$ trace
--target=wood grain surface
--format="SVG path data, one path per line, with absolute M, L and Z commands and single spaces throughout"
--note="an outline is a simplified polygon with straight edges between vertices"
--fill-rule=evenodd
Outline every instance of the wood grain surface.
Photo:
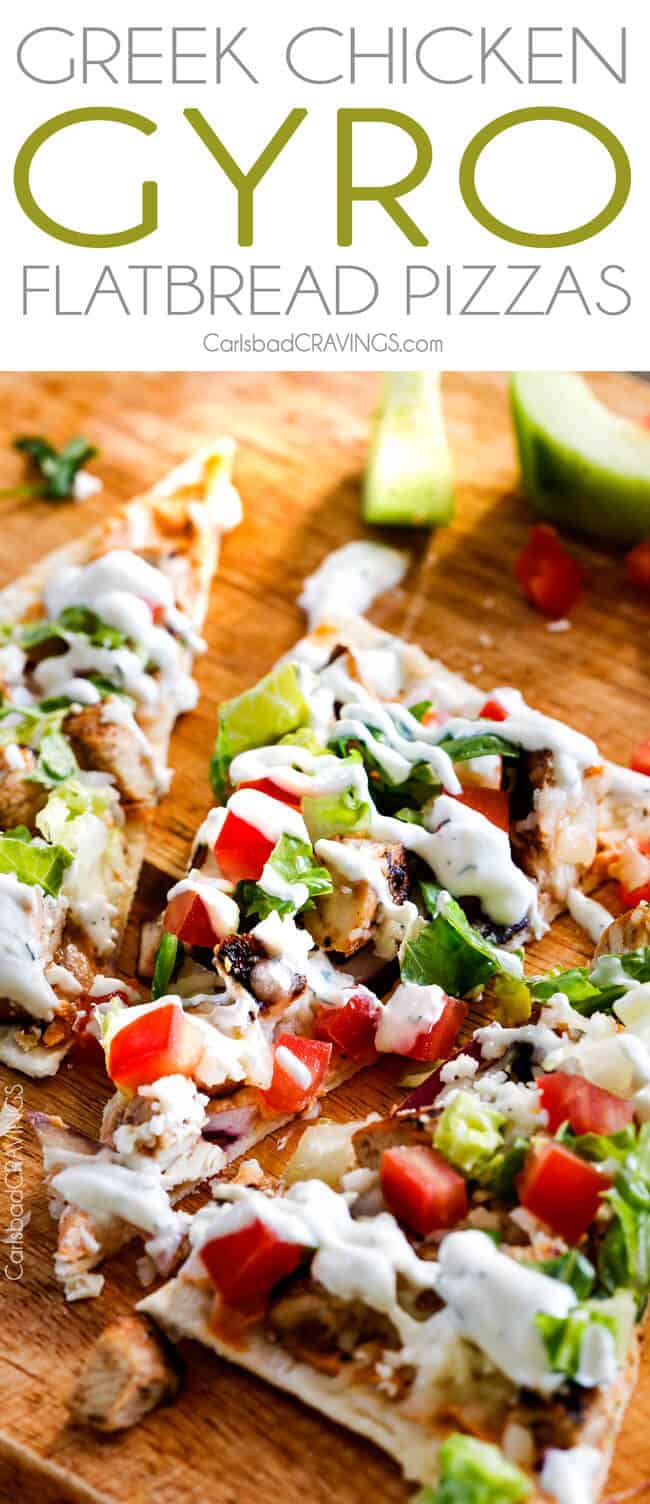
M 157 911 L 169 879 L 184 867 L 193 830 L 210 804 L 207 769 L 218 703 L 265 672 L 304 629 L 296 598 L 301 581 L 329 550 L 359 534 L 359 484 L 378 381 L 359 374 L 94 374 L 0 375 L 0 487 L 23 479 L 22 463 L 9 447 L 14 435 L 39 431 L 59 443 L 80 430 L 100 446 L 103 492 L 84 505 L 0 501 L 0 586 L 53 547 L 90 526 L 105 510 L 153 481 L 190 450 L 225 430 L 239 442 L 236 476 L 245 505 L 246 521 L 225 543 L 207 626 L 208 651 L 198 664 L 200 708 L 179 725 L 172 744 L 173 786 L 155 821 L 134 918 L 125 944 L 124 966 L 133 967 L 137 919 Z M 107 1320 L 128 1310 L 140 1291 L 131 1250 L 109 1267 L 102 1298 L 66 1307 L 51 1274 L 53 1230 L 40 1177 L 40 1157 L 25 1118 L 11 1141 L 0 1140 L 4 1168 L 19 1160 L 27 1214 L 22 1278 L 6 1279 L 6 1243 L 0 1251 L 0 1500 L 37 1504 L 276 1504 L 366 1504 L 370 1498 L 401 1504 L 410 1492 L 382 1453 L 189 1345 L 185 1387 L 179 1402 L 121 1438 L 101 1439 L 68 1425 L 64 1401 L 88 1346 Z M 590 579 L 567 632 L 552 632 L 519 596 L 511 566 L 531 518 L 519 494 L 504 376 L 481 373 L 446 377 L 443 391 L 458 480 L 457 520 L 441 535 L 403 534 L 396 539 L 412 547 L 413 565 L 403 585 L 378 602 L 371 615 L 378 623 L 407 636 L 486 689 L 505 683 L 518 684 L 533 703 L 593 736 L 608 756 L 626 762 L 632 745 L 650 730 L 650 605 L 627 585 L 619 558 L 579 540 L 574 545 Z M 619 1442 L 607 1498 L 650 1498 L 650 1366 L 647 1362 Z M 84 1131 L 97 1132 L 106 1079 L 66 1063 L 58 1079 L 42 1086 L 21 1083 L 24 1109 L 45 1106 Z M 328 1115 L 342 1117 L 387 1105 L 398 1091 L 398 1072 L 386 1064 L 357 1078 L 328 1105 Z M 528 955 L 530 969 L 588 956 L 590 944 L 567 917 Z M 601 374 L 593 378 L 597 391 L 616 409 L 639 417 L 650 410 L 650 390 L 632 378 Z M 282 1152 L 269 1143 L 259 1153 L 265 1166 L 278 1166 Z M 7 1227 L 7 1190 L 0 1173 L 0 1223 Z M 18 1080 L 3 1073 L 0 1096 Z

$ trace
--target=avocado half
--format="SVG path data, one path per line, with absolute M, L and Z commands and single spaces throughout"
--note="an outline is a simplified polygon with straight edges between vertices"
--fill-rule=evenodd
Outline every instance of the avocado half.
M 600 402 L 583 378 L 575 373 L 549 372 L 516 372 L 511 376 L 510 395 L 524 488 L 535 511 L 546 520 L 626 547 L 650 536 L 650 430 L 631 420 L 615 415 Z

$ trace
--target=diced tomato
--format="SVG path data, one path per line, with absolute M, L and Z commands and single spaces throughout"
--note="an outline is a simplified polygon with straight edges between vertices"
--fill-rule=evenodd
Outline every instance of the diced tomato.
M 447 1056 L 454 1044 L 468 1011 L 467 1003 L 454 997 L 447 997 L 443 1011 L 438 1019 L 427 1028 L 418 1033 L 410 1049 L 403 1052 L 410 1058 L 424 1062 L 436 1060 Z
M 573 1132 L 579 1135 L 590 1133 L 608 1135 L 617 1133 L 633 1121 L 634 1111 L 633 1104 L 577 1075 L 556 1071 L 540 1077 L 537 1082 L 543 1106 L 548 1116 L 548 1129 L 553 1135 L 563 1122 L 568 1122 Z
M 295 1271 L 307 1250 L 298 1243 L 284 1241 L 260 1219 L 256 1218 L 241 1228 L 208 1241 L 200 1249 L 200 1257 L 210 1277 L 226 1304 L 239 1309 L 263 1309 L 265 1298 L 276 1283 Z
M 501 722 L 507 719 L 507 712 L 495 698 L 488 698 L 479 713 L 480 718 Z
M 634 909 L 639 904 L 643 902 L 650 902 L 650 881 L 649 881 L 632 890 L 627 890 L 621 885 L 619 891 L 622 904 L 625 909 Z
M 322 1007 L 317 1014 L 314 1032 L 318 1038 L 329 1040 L 344 1054 L 353 1059 L 364 1058 L 373 1051 L 376 1028 L 380 1010 L 376 1001 L 366 993 L 360 992 L 352 995 L 342 1007 Z
M 163 926 L 166 931 L 177 936 L 184 944 L 213 949 L 217 938 L 206 906 L 201 896 L 196 892 L 189 890 L 173 897 L 168 904 L 164 916 Z
M 238 790 L 252 789 L 263 793 L 284 803 L 292 808 L 300 808 L 300 796 L 293 793 L 283 788 L 268 778 L 243 782 L 237 785 Z
M 650 777 L 650 736 L 639 743 L 635 748 L 630 759 L 630 766 L 633 770 Z
M 632 549 L 625 557 L 625 566 L 628 577 L 636 585 L 645 590 L 650 590 L 650 537 L 644 540 Z
M 134 1090 L 169 1075 L 176 1074 L 191 1077 L 203 1051 L 203 1041 L 199 1030 L 184 1013 L 180 1002 L 169 1002 L 139 1014 L 130 1022 L 124 1023 L 111 1040 L 108 1048 L 106 1066 L 109 1075 L 115 1084 L 125 1090 Z
M 547 1142 L 532 1148 L 527 1157 L 518 1185 L 520 1204 L 536 1216 L 569 1243 L 576 1243 L 589 1228 L 599 1208 L 601 1195 L 611 1184 L 608 1178 L 596 1168 L 558 1142 Z
M 311 1039 L 286 1033 L 279 1036 L 275 1043 L 275 1054 L 272 1080 L 269 1088 L 260 1093 L 265 1108 L 272 1113 L 295 1113 L 303 1111 L 319 1094 L 326 1076 L 332 1052 L 332 1043 Z M 283 1047 L 295 1058 L 296 1064 L 295 1075 L 278 1057 L 278 1052 Z M 304 1070 L 309 1074 L 309 1080 L 303 1079 Z
M 451 1227 L 464 1218 L 469 1210 L 465 1180 L 435 1149 L 417 1145 L 385 1149 L 381 1157 L 380 1176 L 382 1193 L 390 1211 L 414 1231 L 425 1236 L 436 1230 Z
M 242 880 L 257 880 L 261 875 L 267 860 L 274 850 L 275 842 L 269 839 L 260 831 L 229 811 L 216 841 L 214 851 L 221 872 L 226 879 L 236 883 Z
M 553 618 L 559 618 L 567 614 L 575 604 L 582 590 L 584 575 L 581 566 L 565 548 L 555 529 L 545 523 L 531 527 L 527 544 L 515 562 L 515 574 L 528 600 L 541 612 Z
M 484 788 L 477 785 L 463 790 L 461 794 L 456 797 L 458 802 L 477 811 L 483 815 L 499 828 L 508 832 L 510 827 L 509 794 L 504 790 L 498 789 Z

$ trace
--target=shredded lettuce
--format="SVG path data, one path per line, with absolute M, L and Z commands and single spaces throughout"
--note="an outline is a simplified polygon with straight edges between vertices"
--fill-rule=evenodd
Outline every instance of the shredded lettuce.
M 575 1306 L 566 1317 L 557 1317 L 541 1312 L 535 1316 L 535 1322 L 543 1338 L 552 1371 L 563 1373 L 569 1378 L 579 1378 L 583 1344 L 589 1329 L 594 1326 L 604 1327 L 612 1337 L 618 1362 L 622 1362 L 626 1355 L 635 1320 L 635 1305 L 629 1290 L 619 1289 L 608 1299 L 586 1300 Z
M 494 733 L 481 732 L 457 738 L 444 737 L 437 743 L 438 747 L 446 752 L 454 763 L 465 761 L 489 755 L 499 755 L 505 758 L 519 759 L 521 749 Z
M 246 750 L 271 744 L 309 724 L 312 713 L 303 692 L 299 667 L 293 662 L 284 662 L 276 667 L 253 687 L 236 697 L 222 703 L 219 714 L 218 730 L 210 766 L 210 778 L 215 794 L 223 803 L 226 796 L 230 763 L 237 754 Z
M 29 778 L 51 788 L 73 777 L 79 771 L 77 762 L 69 742 L 62 732 L 54 730 L 42 737 L 39 747 L 36 768 Z
M 73 860 L 70 852 L 59 844 L 46 845 L 30 839 L 28 832 L 26 840 L 22 827 L 18 827 L 15 833 L 0 835 L 0 871 L 6 874 L 13 873 L 20 882 L 33 886 L 40 886 L 46 894 L 56 897 L 60 891 L 66 870 Z
M 506 1120 L 501 1114 L 489 1108 L 476 1095 L 460 1089 L 444 1109 L 437 1121 L 433 1140 L 435 1148 L 454 1166 L 469 1177 L 476 1177 L 503 1145 L 501 1129 Z
M 650 1122 L 640 1128 L 632 1149 L 627 1152 L 616 1175 L 614 1187 L 606 1192 L 602 1200 L 612 1208 L 613 1220 L 600 1246 L 598 1266 L 600 1280 L 606 1289 L 612 1291 L 622 1287 L 632 1289 L 642 1309 L 650 1292 Z M 620 1134 L 603 1143 L 610 1145 L 625 1136 Z M 634 1131 L 629 1129 L 624 1132 L 629 1135 Z
M 423 761 L 414 764 L 408 777 L 401 781 L 394 780 L 373 754 L 371 746 L 358 742 L 352 737 L 343 738 L 334 736 L 329 745 L 329 750 L 342 758 L 354 757 L 363 763 L 367 771 L 373 799 L 380 813 L 397 817 L 402 807 L 419 809 L 441 789 L 440 779 L 431 765 Z M 381 731 L 371 727 L 374 740 L 379 743 L 385 740 Z
M 116 648 L 124 644 L 127 639 L 120 631 L 104 622 L 88 607 L 79 605 L 65 608 L 57 619 L 40 619 L 20 624 L 14 628 L 13 636 L 22 648 L 27 651 L 48 641 L 60 640 L 67 641 L 70 635 L 82 635 L 87 637 L 93 646 Z
M 438 1453 L 439 1481 L 436 1489 L 426 1487 L 418 1494 L 415 1504 L 519 1504 L 529 1496 L 533 1487 L 531 1480 L 518 1468 L 506 1458 L 497 1446 L 460 1433 L 452 1433 L 441 1445 Z

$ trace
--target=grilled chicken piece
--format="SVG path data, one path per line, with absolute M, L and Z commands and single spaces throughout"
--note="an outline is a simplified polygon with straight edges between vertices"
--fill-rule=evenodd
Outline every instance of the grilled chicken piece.
M 268 1320 L 271 1326 L 289 1350 L 318 1366 L 319 1357 L 327 1353 L 351 1358 L 361 1342 L 379 1339 L 384 1347 L 399 1347 L 399 1338 L 391 1322 L 384 1316 L 359 1301 L 345 1302 L 310 1278 L 293 1281 L 288 1290 L 271 1303 Z
M 608 925 L 601 936 L 595 951 L 594 960 L 603 954 L 613 954 L 618 955 L 641 947 L 650 946 L 650 902 L 642 902 L 633 910 L 627 911 Z
M 180 1374 L 177 1360 L 171 1348 L 143 1316 L 130 1315 L 114 1321 L 101 1333 L 90 1350 L 67 1405 L 72 1421 L 103 1432 L 114 1432 L 135 1425 L 159 1405 L 175 1397 L 180 1385 Z
M 47 800 L 48 792 L 42 784 L 29 781 L 28 775 L 33 773 L 36 763 L 35 753 L 29 748 L 13 746 L 12 751 L 12 762 L 7 759 L 7 748 L 0 748 L 0 829 L 7 830 L 19 825 L 26 825 L 32 833 L 35 829 L 35 819 Z M 22 766 L 13 766 L 13 757 L 21 762 Z
M 377 893 L 368 881 L 349 882 L 332 862 L 330 869 L 334 884 L 334 892 L 319 899 L 314 911 L 307 915 L 306 924 L 315 941 L 326 950 L 332 950 L 346 956 L 353 955 L 371 941 L 381 905 Z M 405 847 L 398 843 L 387 845 L 377 842 L 348 839 L 341 843 L 345 848 L 362 851 L 366 860 L 376 861 L 387 884 L 394 904 L 403 904 L 408 897 L 410 886 Z M 396 937 L 396 951 L 401 937 Z
M 366 1124 L 354 1134 L 352 1141 L 358 1165 L 374 1171 L 379 1169 L 381 1156 L 385 1149 L 415 1145 L 432 1146 L 432 1132 L 421 1118 L 406 1119 L 395 1116 Z
M 566 904 L 568 892 L 592 865 L 596 856 L 600 799 L 604 789 L 604 773 L 602 768 L 587 769 L 579 789 L 559 785 L 554 773 L 552 754 L 546 752 L 535 752 L 522 759 L 526 788 L 519 788 L 512 803 L 528 806 L 524 818 L 515 818 L 511 831 L 513 853 L 524 871 L 536 880 L 542 895 L 550 900 L 550 917 Z
M 307 983 L 306 976 L 296 972 L 283 958 L 269 956 L 265 947 L 257 937 L 247 933 L 228 936 L 220 945 L 215 956 L 216 969 L 226 982 L 232 979 L 256 998 L 265 1017 L 282 1014 L 305 990 Z
M 151 752 L 136 726 L 126 721 L 110 719 L 109 707 L 113 703 L 109 700 L 88 706 L 68 717 L 64 724 L 64 732 L 70 739 L 74 753 L 81 767 L 111 774 L 122 798 L 129 803 L 154 803 L 157 796 L 156 776 Z

